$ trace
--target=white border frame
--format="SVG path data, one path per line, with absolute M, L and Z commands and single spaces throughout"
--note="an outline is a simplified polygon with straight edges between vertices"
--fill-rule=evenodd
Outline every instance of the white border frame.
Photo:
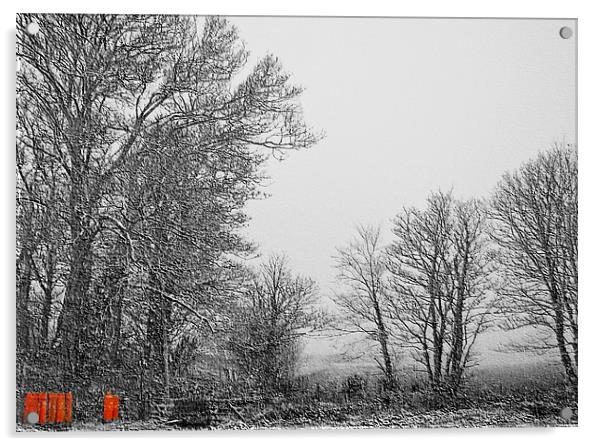
M 230 444 L 267 445 L 286 443 L 290 446 L 302 445 L 309 441 L 324 444 L 335 441 L 356 444 L 375 442 L 380 444 L 421 443 L 455 445 L 481 444 L 486 441 L 491 446 L 517 442 L 544 442 L 550 445 L 587 444 L 594 436 L 600 420 L 602 397 L 596 374 L 602 369 L 598 342 L 602 337 L 597 329 L 600 324 L 598 315 L 602 314 L 602 297 L 596 279 L 599 274 L 600 236 L 601 181 L 600 128 L 602 101 L 600 44 L 602 40 L 602 19 L 599 2 L 588 0 L 541 1 L 529 0 L 481 1 L 477 0 L 384 1 L 380 0 L 339 2 L 323 0 L 252 0 L 140 1 L 108 0 L 87 3 L 71 0 L 25 0 L 2 5 L 2 68 L 0 72 L 5 101 L 0 108 L 4 146 L 0 163 L 3 168 L 1 201 L 3 248 L 1 269 L 3 289 L 4 316 L 2 351 L 2 387 L 6 392 L 0 407 L 1 430 L 11 443 L 16 439 L 29 443 L 50 442 L 103 444 L 107 441 L 130 441 L 134 439 L 156 445 L 169 441 L 184 441 L 199 444 L 210 442 L 225 442 Z M 36 435 L 14 434 L 15 332 L 15 276 L 14 272 L 15 198 L 14 149 L 15 105 L 15 16 L 17 12 L 142 13 L 247 15 L 457 17 L 577 18 L 579 26 L 578 95 L 578 127 L 580 170 L 580 230 L 581 260 L 580 264 L 581 350 L 579 420 L 579 428 L 463 429 L 395 430 L 390 431 L 356 430 L 206 432 L 180 433 L 79 433 Z

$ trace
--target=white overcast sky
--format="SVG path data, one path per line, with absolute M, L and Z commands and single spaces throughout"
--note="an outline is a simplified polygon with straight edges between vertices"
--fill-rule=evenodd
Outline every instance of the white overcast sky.
M 391 218 L 405 205 L 423 206 L 429 191 L 453 188 L 458 197 L 487 196 L 502 175 L 557 141 L 575 142 L 575 72 L 576 38 L 562 39 L 558 32 L 563 25 L 576 29 L 574 20 L 420 19 L 371 18 L 231 17 L 251 54 L 252 64 L 268 52 L 278 56 L 295 81 L 305 88 L 301 101 L 307 122 L 317 130 L 324 130 L 326 138 L 309 150 L 293 153 L 283 162 L 270 162 L 266 168 L 270 178 L 267 199 L 251 202 L 247 209 L 252 219 L 246 233 L 261 246 L 262 253 L 286 252 L 294 270 L 317 280 L 326 298 L 336 286 L 332 257 L 336 246 L 344 245 L 353 235 L 355 224 L 381 224 L 388 239 Z

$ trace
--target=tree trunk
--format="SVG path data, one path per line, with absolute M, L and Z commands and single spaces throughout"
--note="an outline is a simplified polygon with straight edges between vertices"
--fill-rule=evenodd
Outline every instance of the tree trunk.
M 86 339 L 85 333 L 89 326 L 90 317 L 84 309 L 92 278 L 92 236 L 87 228 L 82 228 L 78 225 L 72 225 L 72 240 L 70 267 L 70 271 L 61 313 L 59 317 L 56 334 L 61 343 L 62 351 L 63 369 L 69 377 L 78 377 L 87 376 L 82 371 L 85 366 L 85 355 L 90 353 L 87 346 L 82 344 L 82 340 Z
M 16 290 L 17 312 L 17 346 L 19 350 L 28 350 L 33 344 L 32 331 L 29 309 L 29 298 L 32 278 L 31 261 L 31 257 L 28 249 L 23 248 L 19 256 L 17 263 L 17 285 Z
M 568 379 L 572 387 L 577 388 L 577 376 L 569 353 L 566 346 L 566 341 L 564 333 L 565 329 L 564 319 L 564 315 L 561 309 L 555 304 L 555 315 L 554 319 L 555 325 L 555 333 L 561 359 L 563 365 Z M 557 304 L 557 299 L 553 299 L 554 303 Z
M 149 294 L 149 311 L 147 331 L 147 363 L 150 369 L 150 379 L 154 381 L 154 373 L 160 374 L 160 380 L 155 380 L 155 384 L 160 382 L 160 386 L 155 385 L 151 385 L 151 391 L 157 395 L 162 395 L 163 398 L 168 399 L 170 394 L 169 340 L 169 322 L 171 315 L 171 308 L 170 304 L 161 294 L 163 291 L 163 286 L 155 273 L 151 273 L 149 279 L 152 290 Z
M 388 343 L 388 334 L 383 319 L 379 303 L 375 298 L 374 301 L 374 307 L 377 324 L 378 336 L 379 341 L 383 358 L 386 384 L 388 390 L 394 389 L 396 384 Z
M 44 345 L 48 342 L 50 333 L 49 334 L 50 321 L 52 314 L 54 280 L 55 262 L 55 249 L 54 242 L 49 248 L 46 271 L 46 276 L 45 285 L 43 286 L 44 294 L 44 300 L 42 312 L 42 318 L 41 341 Z
M 466 278 L 468 263 L 469 262 L 468 253 L 470 249 L 470 245 L 464 246 L 464 251 L 461 262 L 462 262 L 461 271 L 458 271 L 457 265 L 455 268 L 457 277 L 455 305 L 453 307 L 453 324 L 452 343 L 450 355 L 451 355 L 451 370 L 450 383 L 452 392 L 455 393 L 460 385 L 463 372 L 462 358 L 463 354 L 465 341 L 464 336 L 464 329 L 465 325 L 463 316 L 466 293 Z

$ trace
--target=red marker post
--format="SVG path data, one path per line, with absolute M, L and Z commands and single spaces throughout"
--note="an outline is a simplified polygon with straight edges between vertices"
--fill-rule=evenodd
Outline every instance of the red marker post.
M 103 413 L 103 420 L 105 423 L 115 421 L 118 419 L 119 413 L 119 395 L 114 395 L 109 392 L 105 394 L 104 398 Z
M 48 393 L 48 405 L 47 422 L 49 423 L 53 423 L 57 422 L 56 418 L 57 412 L 57 406 L 58 394 L 56 393 Z
M 65 412 L 65 422 L 70 424 L 72 421 L 72 404 L 73 400 L 71 391 L 65 394 L 65 407 L 66 405 Z
M 40 393 L 30 393 L 32 392 L 26 394 L 24 402 L 23 423 L 31 423 L 31 418 L 30 414 L 36 414 L 38 417 L 38 423 L 39 421 L 39 403 L 40 397 L 39 399 Z

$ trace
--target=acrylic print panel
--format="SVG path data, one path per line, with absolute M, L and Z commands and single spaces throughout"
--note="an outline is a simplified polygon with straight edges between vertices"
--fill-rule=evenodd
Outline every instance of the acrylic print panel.
M 21 14 L 17 16 L 17 333 L 17 430 L 122 430 L 360 428 L 547 426 L 577 425 L 577 267 L 576 20 L 286 17 L 219 17 Z

